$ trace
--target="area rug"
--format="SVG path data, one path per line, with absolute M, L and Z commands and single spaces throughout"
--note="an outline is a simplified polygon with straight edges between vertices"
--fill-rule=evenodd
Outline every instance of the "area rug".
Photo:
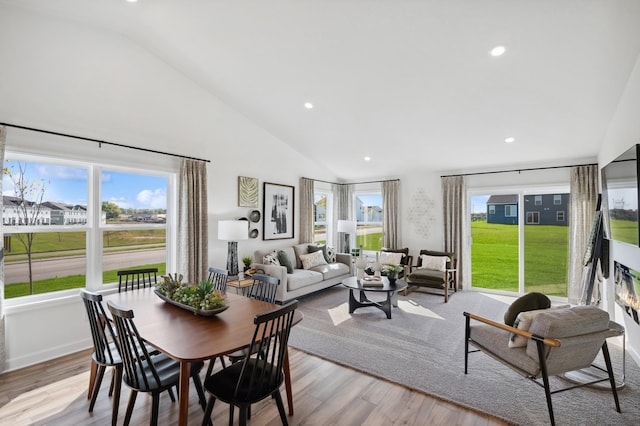
M 457 292 L 445 304 L 441 296 L 414 291 L 406 296 L 399 296 L 399 307 L 393 309 L 392 319 L 388 320 L 383 312 L 372 307 L 358 309 L 352 314 L 348 313 L 348 290 L 340 285 L 300 300 L 299 308 L 304 314 L 304 320 L 291 330 L 290 346 L 308 353 L 488 414 L 520 425 L 537 425 L 550 424 L 544 390 L 507 367 L 480 352 L 469 355 L 469 374 L 464 375 L 464 310 L 501 322 L 510 299 L 476 292 Z M 627 354 L 625 386 L 619 392 L 622 413 L 616 413 L 611 390 L 599 390 L 585 387 L 552 395 L 556 425 L 634 425 L 640 423 L 640 370 Z M 617 339 L 610 339 L 610 350 L 616 374 L 622 371 L 622 351 Z M 553 378 L 553 385 L 566 384 L 564 380 Z

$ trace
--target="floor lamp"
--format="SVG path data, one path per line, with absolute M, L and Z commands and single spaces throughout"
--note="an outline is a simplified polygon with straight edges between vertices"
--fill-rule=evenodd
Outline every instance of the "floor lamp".
M 350 235 L 356 233 L 356 221 L 346 220 L 338 220 L 337 227 L 337 233 L 344 233 L 344 244 L 343 248 L 345 253 L 350 253 Z
M 248 239 L 248 222 L 241 220 L 220 220 L 218 223 L 218 240 L 228 241 L 227 268 L 230 277 L 237 277 L 239 272 L 238 267 L 237 241 Z

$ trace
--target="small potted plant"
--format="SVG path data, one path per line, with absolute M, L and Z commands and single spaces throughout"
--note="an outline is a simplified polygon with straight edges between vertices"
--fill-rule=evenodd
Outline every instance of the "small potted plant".
M 383 272 L 385 272 L 388 279 L 390 283 L 394 283 L 398 277 L 398 274 L 403 270 L 403 266 L 397 265 L 387 264 L 382 267 Z
M 253 258 L 249 256 L 246 256 L 242 258 L 242 261 L 244 265 L 244 272 L 245 272 L 250 269 L 251 263 L 253 262 Z

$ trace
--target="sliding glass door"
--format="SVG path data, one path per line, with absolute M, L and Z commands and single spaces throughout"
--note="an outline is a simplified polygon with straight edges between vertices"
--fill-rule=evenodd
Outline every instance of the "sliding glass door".
M 567 287 L 569 244 L 568 212 L 569 206 L 569 194 L 565 192 L 547 193 L 543 192 L 529 193 L 525 191 L 516 191 L 504 194 L 487 192 L 471 194 L 471 216 L 470 221 L 472 277 L 472 287 L 508 292 L 523 293 L 537 291 L 545 294 L 563 297 L 567 297 Z

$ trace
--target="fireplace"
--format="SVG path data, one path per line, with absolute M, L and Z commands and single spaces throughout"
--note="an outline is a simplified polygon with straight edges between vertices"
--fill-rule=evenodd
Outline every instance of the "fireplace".
M 640 294 L 640 273 L 618 262 L 614 262 L 615 280 L 615 297 L 616 303 L 620 305 L 630 317 L 632 317 L 636 323 L 640 324 L 639 314 L 640 308 L 640 303 L 638 295 Z

